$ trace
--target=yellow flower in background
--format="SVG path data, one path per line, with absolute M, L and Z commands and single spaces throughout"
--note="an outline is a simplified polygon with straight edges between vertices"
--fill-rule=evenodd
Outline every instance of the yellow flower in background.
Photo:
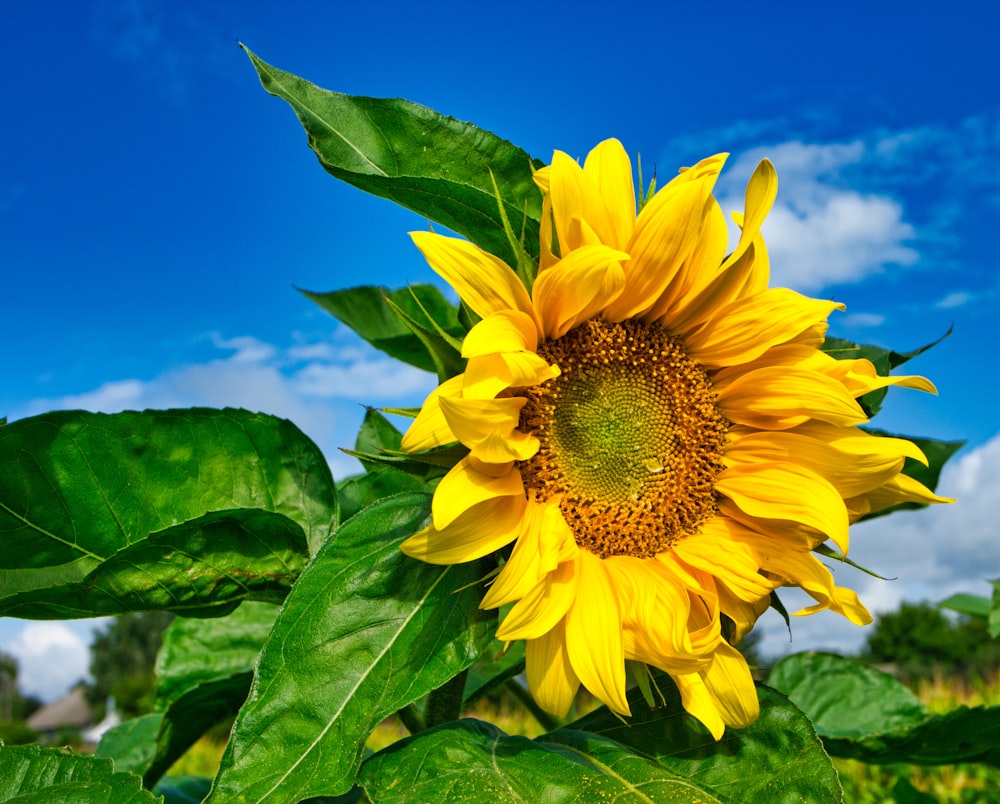
M 581 684 L 616 712 L 627 715 L 626 660 L 641 662 L 671 674 L 687 709 L 719 739 L 726 726 L 745 727 L 758 715 L 758 701 L 747 663 L 732 645 L 747 634 L 779 585 L 799 586 L 817 601 L 802 614 L 829 608 L 862 625 L 872 619 L 853 591 L 839 587 L 810 550 L 829 539 L 846 553 L 849 524 L 866 513 L 904 501 L 944 501 L 901 472 L 905 457 L 926 461 L 917 446 L 905 440 L 870 436 L 856 427 L 868 420 L 855 398 L 891 383 L 933 392 L 923 377 L 879 377 L 868 360 L 838 361 L 820 351 L 830 313 L 842 305 L 768 287 L 769 267 L 760 227 L 776 196 L 774 167 L 764 160 L 749 180 L 739 242 L 729 255 L 726 219 L 712 192 L 726 156 L 713 156 L 682 172 L 647 201 L 637 217 L 630 160 L 618 140 L 607 140 L 591 151 L 582 167 L 561 151 L 534 176 L 544 195 L 539 273 L 530 291 L 504 262 L 465 241 L 427 233 L 412 234 L 429 263 L 481 318 L 462 342 L 467 369 L 432 392 L 404 438 L 403 447 L 414 452 L 457 441 L 470 451 L 441 481 L 433 496 L 432 524 L 403 543 L 405 553 L 435 564 L 467 562 L 514 544 L 480 605 L 487 609 L 513 604 L 497 631 L 503 641 L 526 640 L 527 683 L 540 706 L 564 715 Z

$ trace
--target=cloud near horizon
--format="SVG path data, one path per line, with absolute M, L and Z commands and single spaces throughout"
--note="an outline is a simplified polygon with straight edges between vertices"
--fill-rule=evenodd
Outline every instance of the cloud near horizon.
M 174 366 L 147 380 L 129 378 L 107 382 L 94 389 L 77 394 L 34 400 L 12 413 L 11 420 L 52 410 L 79 409 L 108 413 L 132 410 L 202 406 L 218 408 L 239 407 L 288 418 L 318 444 L 337 479 L 360 472 L 359 463 L 338 451 L 343 447 L 352 447 L 366 406 L 417 406 L 436 385 L 435 376 L 386 357 L 352 335 L 335 336 L 335 340 L 293 345 L 284 349 L 245 335 L 226 339 L 216 332 L 207 334 L 215 348 L 233 353 L 207 362 Z

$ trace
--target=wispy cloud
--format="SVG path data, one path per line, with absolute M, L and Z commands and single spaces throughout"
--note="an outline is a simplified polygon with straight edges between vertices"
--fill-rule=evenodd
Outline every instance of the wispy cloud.
M 941 309 L 949 309 L 963 306 L 972 300 L 973 294 L 963 291 L 956 291 L 948 294 L 937 302 L 935 306 Z
M 215 332 L 206 336 L 218 350 L 233 353 L 206 362 L 173 367 L 149 379 L 123 378 L 77 394 L 34 400 L 12 414 L 12 419 L 56 409 L 82 409 L 109 413 L 132 409 L 202 406 L 213 407 L 239 407 L 272 414 L 292 420 L 321 447 L 337 478 L 359 471 L 357 462 L 341 454 L 338 448 L 352 446 L 366 406 L 406 406 L 420 404 L 437 383 L 432 375 L 386 358 L 356 338 L 298 344 L 284 349 L 249 336 L 226 338 Z

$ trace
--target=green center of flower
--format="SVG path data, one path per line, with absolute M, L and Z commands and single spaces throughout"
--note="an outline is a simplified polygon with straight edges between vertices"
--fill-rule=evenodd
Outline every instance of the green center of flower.
M 520 429 L 531 431 L 541 441 L 538 453 L 519 467 L 527 489 L 542 502 L 559 495 L 561 509 L 580 546 L 599 556 L 626 555 L 649 557 L 665 551 L 716 512 L 715 481 L 720 471 L 728 423 L 715 405 L 715 393 L 704 370 L 688 356 L 679 342 L 660 326 L 632 321 L 613 324 L 592 320 L 539 347 L 538 353 L 561 368 L 561 376 L 527 391 L 527 402 L 521 413 Z

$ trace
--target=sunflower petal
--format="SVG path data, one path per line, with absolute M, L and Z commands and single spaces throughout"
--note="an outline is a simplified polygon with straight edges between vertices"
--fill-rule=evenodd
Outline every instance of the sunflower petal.
M 440 407 L 440 400 L 446 397 L 451 398 L 461 394 L 464 375 L 458 375 L 444 382 L 429 394 L 418 414 L 402 438 L 401 448 L 406 451 L 415 452 L 455 442 L 457 438 L 452 431 Z
M 471 507 L 487 500 L 523 495 L 524 490 L 520 472 L 510 471 L 500 476 L 492 476 L 478 472 L 467 457 L 454 465 L 440 482 L 435 492 L 432 502 L 432 510 L 434 527 L 439 530 L 445 528 Z
M 519 412 L 526 402 L 525 397 L 486 400 L 447 398 L 440 399 L 441 409 L 448 424 L 458 440 L 470 448 L 473 456 L 488 463 L 504 463 L 510 460 L 526 460 L 538 450 L 538 439 L 516 429 L 518 425 Z
M 716 490 L 731 500 L 748 515 L 761 519 L 763 524 L 768 520 L 787 520 L 813 528 L 833 540 L 845 554 L 848 547 L 848 516 L 843 500 L 832 485 L 817 474 L 803 467 L 781 463 L 730 466 L 722 472 L 716 482 Z
M 561 621 L 549 631 L 537 638 L 526 640 L 525 650 L 526 678 L 533 697 L 544 710 L 559 717 L 566 715 L 579 688 L 580 682 L 569 660 L 565 635 L 564 625 Z
M 497 638 L 506 641 L 539 638 L 557 625 L 563 618 L 574 602 L 579 584 L 579 566 L 580 560 L 579 556 L 561 563 L 527 594 L 512 607 L 497 630 Z
M 578 596 L 566 615 L 566 642 L 570 660 L 580 681 L 592 694 L 619 714 L 630 715 L 630 710 L 625 694 L 625 661 L 620 608 L 612 588 L 612 582 L 601 559 L 585 551 L 580 551 L 578 563 L 579 571 L 579 585 L 584 594 Z
M 504 352 L 515 352 L 525 350 L 533 352 L 537 349 L 538 334 L 533 317 L 519 310 L 509 309 L 500 311 L 478 322 L 466 335 L 462 345 L 462 356 L 467 358 Z
M 610 225 L 609 240 L 603 241 L 608 245 L 617 248 L 624 248 L 631 236 L 635 221 L 635 193 L 630 159 L 621 143 L 616 139 L 609 139 L 602 142 L 590 151 L 584 163 L 583 170 L 597 188 L 606 205 Z
M 446 527 L 439 529 L 431 524 L 402 543 L 401 550 L 410 556 L 432 564 L 455 564 L 474 560 L 500 549 L 514 539 L 520 531 L 526 502 L 522 497 L 501 497 L 480 503 L 465 511 Z
M 593 317 L 620 294 L 625 284 L 625 276 L 620 261 L 629 259 L 628 255 L 602 245 L 590 245 L 580 247 L 538 276 L 534 285 L 533 294 L 545 337 L 551 339 L 559 338 L 578 324 Z
M 594 174 L 588 175 L 579 164 L 564 152 L 555 151 L 548 177 L 555 229 L 564 259 L 572 250 L 596 242 L 611 245 L 616 239 L 616 231 L 606 203 L 594 178 Z
M 726 725 L 735 728 L 742 728 L 754 722 L 759 715 L 759 701 L 753 679 L 745 658 L 739 651 L 725 643 L 721 643 L 713 654 L 711 665 L 701 673 L 707 687 L 715 702 L 717 711 Z
M 504 310 L 518 310 L 533 317 L 534 311 L 527 291 L 515 272 L 502 261 L 467 241 L 443 236 L 430 232 L 410 232 L 411 237 L 430 265 L 480 317 L 484 318 Z

